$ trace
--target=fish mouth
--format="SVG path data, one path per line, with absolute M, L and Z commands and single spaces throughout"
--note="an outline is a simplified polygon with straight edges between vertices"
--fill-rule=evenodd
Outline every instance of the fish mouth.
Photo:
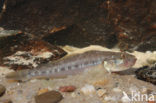
M 136 63 L 137 59 L 135 58 L 133 58 L 133 59 L 129 61 L 128 59 L 125 63 L 125 66 L 130 67 L 131 67 Z

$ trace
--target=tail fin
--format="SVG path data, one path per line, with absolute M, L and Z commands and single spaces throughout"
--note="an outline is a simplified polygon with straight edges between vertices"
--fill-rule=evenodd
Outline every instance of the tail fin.
M 28 75 L 27 77 L 28 73 L 28 70 L 19 70 L 21 71 L 12 72 L 7 74 L 6 77 L 7 79 L 12 80 L 23 81 L 27 81 L 28 79 Z

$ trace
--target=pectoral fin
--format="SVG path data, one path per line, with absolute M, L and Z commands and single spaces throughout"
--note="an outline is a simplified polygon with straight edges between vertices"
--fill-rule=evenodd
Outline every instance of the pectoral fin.
M 107 61 L 104 61 L 103 64 L 104 67 L 109 74 L 111 74 L 111 68 L 109 68 L 109 66 L 107 65 L 109 65 Z

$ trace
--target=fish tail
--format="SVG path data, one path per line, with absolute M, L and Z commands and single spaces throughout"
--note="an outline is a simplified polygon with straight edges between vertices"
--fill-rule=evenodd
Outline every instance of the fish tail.
M 7 74 L 6 77 L 7 79 L 12 80 L 22 81 L 26 81 L 29 80 L 28 71 L 29 70 L 19 70 L 21 71 L 12 72 Z

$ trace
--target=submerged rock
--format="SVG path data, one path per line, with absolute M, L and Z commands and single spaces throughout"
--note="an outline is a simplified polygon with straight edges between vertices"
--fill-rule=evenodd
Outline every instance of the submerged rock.
M 135 73 L 137 78 L 145 81 L 150 82 L 156 85 L 156 62 L 154 65 L 150 66 L 145 66 L 141 68 L 138 69 Z
M 0 33 L 0 64 L 9 66 L 13 69 L 21 69 L 28 68 L 26 69 L 33 68 L 34 68 L 43 63 L 46 63 L 52 60 L 58 59 L 65 55 L 66 53 L 65 51 L 58 47 L 50 44 L 33 36 L 31 35 L 33 34 L 24 33 L 20 31 L 14 30 L 1 30 Z
M 55 1 L 49 0 L 18 0 L 10 0 L 6 2 L 6 9 L 2 16 L 0 23 L 0 26 L 10 29 L 18 29 L 35 34 L 36 35 L 41 38 L 50 33 L 53 38 L 48 40 L 54 43 L 57 42 L 57 44 L 80 46 L 83 47 L 90 44 L 97 44 L 105 46 L 110 47 L 110 48 L 114 46 L 119 42 L 119 47 L 124 50 L 130 49 L 135 50 L 144 51 L 148 50 L 152 50 L 152 51 L 156 49 L 155 43 L 156 39 L 155 33 L 156 33 L 156 25 L 155 21 L 156 15 L 155 8 L 156 10 L 156 0 L 144 0 L 141 2 L 138 0 L 81 0 L 76 2 L 72 0 L 68 0 L 64 1 L 60 0 Z M 75 27 L 71 27 L 72 24 Z
M 71 85 L 72 86 L 63 86 L 58 89 L 62 92 L 71 92 L 75 91 L 76 87 Z
M 55 91 L 50 91 L 45 93 L 44 93 L 40 95 L 37 95 L 35 98 L 36 103 L 57 103 L 63 99 L 63 97 L 59 92 Z

